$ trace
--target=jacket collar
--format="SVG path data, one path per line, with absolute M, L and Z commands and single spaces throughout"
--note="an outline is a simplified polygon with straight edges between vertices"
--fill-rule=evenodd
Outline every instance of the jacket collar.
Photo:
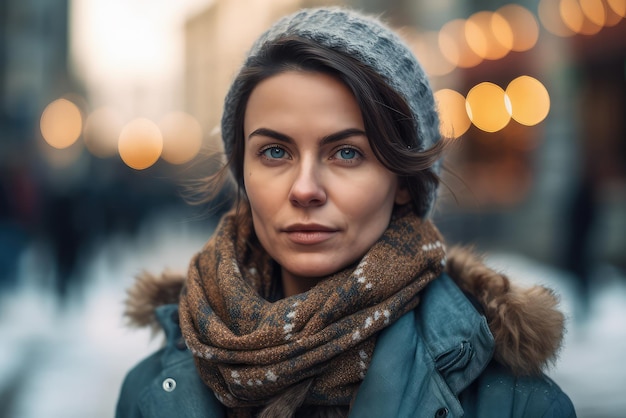
M 485 317 L 479 313 L 469 299 L 447 275 L 443 274 L 428 287 L 415 316 L 416 324 L 437 370 L 444 378 L 455 394 L 459 393 L 469 385 L 485 368 L 493 356 L 494 348 L 494 340 Z
M 494 341 L 485 319 L 450 278 L 444 274 L 427 286 L 417 309 L 407 314 L 381 333 L 366 376 L 359 390 L 351 411 L 351 416 L 362 417 L 391 416 L 412 416 L 419 410 L 419 416 L 436 416 L 438 409 L 447 408 L 455 416 L 463 414 L 457 395 L 479 376 L 493 356 Z

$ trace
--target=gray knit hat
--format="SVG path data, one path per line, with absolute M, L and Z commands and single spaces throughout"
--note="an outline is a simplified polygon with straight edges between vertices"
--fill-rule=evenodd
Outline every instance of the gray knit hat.
M 387 26 L 379 20 L 354 11 L 338 7 L 304 9 L 279 20 L 254 43 L 242 68 L 246 68 L 264 45 L 282 38 L 292 36 L 304 38 L 345 54 L 365 64 L 382 76 L 392 88 L 406 100 L 411 109 L 416 123 L 418 143 L 411 145 L 411 149 L 420 150 L 429 148 L 440 139 L 439 120 L 431 87 L 424 71 L 407 45 Z M 235 138 L 234 113 L 241 96 L 242 83 L 237 78 L 230 88 L 225 100 L 221 128 L 226 154 L 230 156 Z M 436 190 L 432 190 L 424 206 L 430 211 L 434 203 Z M 435 173 L 439 169 L 438 165 L 432 169 Z

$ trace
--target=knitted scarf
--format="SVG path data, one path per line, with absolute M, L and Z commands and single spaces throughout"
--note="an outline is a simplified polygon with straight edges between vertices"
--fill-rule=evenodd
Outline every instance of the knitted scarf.
M 251 222 L 231 213 L 223 218 L 213 237 L 191 261 L 186 283 L 181 294 L 180 307 L 181 329 L 187 344 L 194 356 L 199 375 L 223 404 L 240 412 L 238 416 L 251 415 L 253 408 L 267 404 L 270 399 L 300 382 L 311 381 L 304 405 L 349 405 L 366 373 L 379 331 L 383 329 L 417 306 L 420 292 L 427 283 L 439 275 L 445 263 L 445 251 L 442 238 L 431 222 L 422 220 L 413 214 L 394 215 L 387 230 L 358 263 L 328 277 L 306 292 L 272 302 L 268 301 L 280 275 L 279 267 L 270 259 L 256 239 Z

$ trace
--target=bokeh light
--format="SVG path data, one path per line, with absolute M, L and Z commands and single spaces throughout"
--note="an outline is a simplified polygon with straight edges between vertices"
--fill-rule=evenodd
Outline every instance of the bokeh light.
M 571 30 L 576 33 L 587 35 L 592 35 L 598 33 L 602 28 L 602 26 L 594 23 L 587 18 L 584 13 L 579 0 L 560 0 L 559 8 L 561 17 L 566 26 Z
M 547 90 L 543 84 L 538 80 L 532 77 L 524 75 L 517 78 L 510 82 L 506 89 L 506 93 L 511 103 L 511 114 L 512 118 L 523 125 L 532 126 L 537 124 L 544 120 L 549 112 L 550 108 L 550 98 Z
M 58 149 L 63 149 L 68 147 L 75 143 L 80 136 L 82 131 L 82 114 L 77 105 L 67 99 L 61 98 L 50 103 L 43 111 L 40 121 L 40 129 L 42 136 L 47 143 L 51 146 Z
M 438 46 L 438 32 L 430 31 L 426 31 L 418 34 L 413 30 L 408 29 L 403 32 L 405 40 L 420 61 L 426 73 L 432 77 L 448 75 L 456 68 L 449 60 L 444 57 Z
M 606 19 L 606 12 L 605 7 L 602 0 L 579 0 L 580 7 L 582 12 L 588 20 L 592 22 L 592 23 L 601 27 L 605 25 Z
M 488 82 L 484 82 L 475 86 L 468 92 L 466 100 L 466 109 L 472 123 L 481 130 L 488 132 L 495 132 L 500 130 L 508 124 L 511 118 L 510 111 L 510 105 L 503 89 L 495 84 Z
M 90 153 L 100 158 L 106 158 L 114 156 L 117 152 L 118 146 L 118 141 L 123 125 L 123 120 L 121 114 L 111 107 L 105 106 L 97 109 L 88 116 L 85 122 L 84 134 L 83 132 L 85 144 Z
M 439 32 L 438 42 L 442 55 L 450 62 L 454 65 L 463 68 L 471 68 L 481 63 L 483 59 L 471 49 L 467 41 L 465 31 L 465 20 L 461 19 L 456 19 L 446 23 Z
M 145 118 L 137 118 L 125 125 L 120 134 L 118 145 L 119 154 L 124 163 L 130 167 L 139 170 L 145 169 L 153 165 L 160 158 L 163 148 L 163 139 L 158 126 L 153 122 Z
M 508 4 L 498 9 L 496 13 L 506 19 L 511 29 L 513 36 L 513 42 L 510 50 L 518 52 L 529 50 L 535 46 L 539 37 L 539 25 L 534 15 L 527 9 L 522 6 L 515 4 Z
M 559 13 L 562 20 L 569 29 L 575 33 L 579 33 L 583 27 L 584 17 L 583 13 L 577 0 L 559 0 Z
M 557 36 L 566 37 L 572 36 L 576 33 L 568 27 L 563 21 L 561 16 L 560 1 L 558 0 L 540 0 L 538 7 L 538 12 L 539 18 L 542 24 L 548 31 Z
M 159 126 L 163 139 L 163 148 L 161 157 L 166 161 L 173 164 L 183 164 L 191 160 L 198 155 L 202 145 L 202 140 L 203 136 L 202 129 L 198 121 L 190 115 L 183 112 L 173 112 L 168 114 L 159 122 Z
M 607 0 L 608 5 L 614 13 L 623 18 L 626 18 L 626 0 Z
M 511 27 L 503 16 L 489 11 L 481 11 L 474 14 L 467 19 L 465 26 L 465 33 L 468 45 L 479 56 L 484 59 L 494 60 L 502 58 L 510 52 L 513 45 L 513 33 Z
M 489 46 L 488 43 L 487 35 L 484 30 L 480 15 L 485 16 L 485 12 L 480 12 L 473 15 L 465 21 L 465 25 L 464 32 L 467 44 L 476 55 L 483 59 L 486 58 Z
M 626 13 L 626 0 L 616 0 L 618 1 L 610 0 L 603 0 L 603 4 L 605 12 L 605 21 L 604 25 L 607 27 L 616 26 L 624 17 L 624 13 Z M 622 14 L 618 13 L 619 6 L 620 2 L 624 9 Z M 616 4 L 616 8 L 612 7 L 611 4 L 612 2 Z
M 512 50 L 514 42 L 514 36 L 512 28 L 505 17 L 496 12 L 491 14 L 488 27 L 492 30 L 489 31 L 493 46 L 492 46 L 496 51 L 499 49 L 503 50 L 502 56 L 506 55 Z
M 437 103 L 440 117 L 440 131 L 443 136 L 451 138 L 459 138 L 469 129 L 471 122 L 467 114 L 465 103 L 465 97 L 457 91 L 450 89 L 442 89 L 435 92 L 434 96 Z

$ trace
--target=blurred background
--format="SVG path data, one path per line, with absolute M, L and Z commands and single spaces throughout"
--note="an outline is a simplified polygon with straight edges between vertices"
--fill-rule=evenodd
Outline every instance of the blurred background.
M 549 285 L 561 295 L 561 308 L 567 313 L 569 330 L 558 363 L 548 371 L 571 397 L 580 417 L 624 417 L 626 408 L 626 271 L 626 0 L 533 0 L 510 2 L 503 0 L 356 0 L 352 1 L 244 0 L 0 0 L 0 377 L 0 417 L 111 417 L 125 371 L 161 344 L 146 331 L 126 329 L 122 315 L 125 292 L 139 271 L 185 270 L 188 260 L 210 236 L 218 212 L 185 203 L 182 183 L 209 173 L 214 165 L 205 155 L 221 149 L 218 128 L 222 99 L 241 60 L 253 40 L 278 17 L 302 7 L 341 4 L 384 16 L 413 48 L 430 76 L 442 116 L 442 132 L 454 141 L 435 219 L 450 244 L 470 243 L 486 254 L 488 263 L 524 283 Z

